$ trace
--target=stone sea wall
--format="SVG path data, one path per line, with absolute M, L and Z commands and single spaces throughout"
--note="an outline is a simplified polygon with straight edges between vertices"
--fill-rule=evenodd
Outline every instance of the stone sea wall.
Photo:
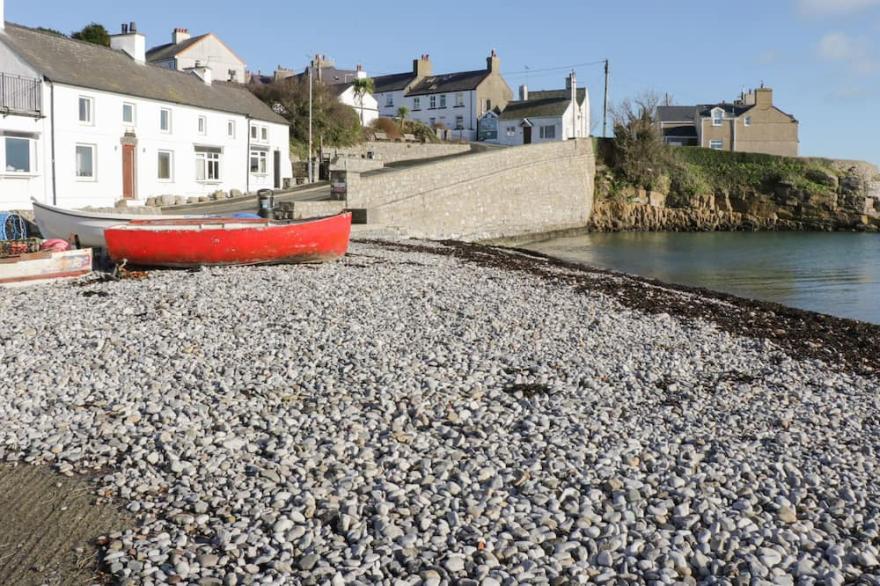
M 332 150 L 333 154 L 340 157 L 367 157 L 370 152 L 373 158 L 380 160 L 386 164 L 392 164 L 397 162 L 435 158 L 465 153 L 471 151 L 471 146 L 467 144 L 452 144 L 448 143 L 432 144 L 374 141 L 351 147 L 341 147 Z
M 493 150 L 426 165 L 354 178 L 349 184 L 347 207 L 362 211 L 367 223 L 399 226 L 414 238 L 480 240 L 585 226 L 589 220 L 593 205 L 595 162 L 591 140 L 578 140 Z

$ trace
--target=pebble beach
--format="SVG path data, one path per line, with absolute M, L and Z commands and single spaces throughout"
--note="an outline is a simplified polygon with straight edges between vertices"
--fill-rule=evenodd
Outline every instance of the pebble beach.
M 133 521 L 100 539 L 100 569 L 111 582 L 126 584 L 313 584 L 474 585 L 623 583 L 686 584 L 880 584 L 880 380 L 875 369 L 880 328 L 783 310 L 490 248 L 446 243 L 361 241 L 340 262 L 321 265 L 217 268 L 198 271 L 150 271 L 144 279 L 83 282 L 0 292 L 0 457 L 7 465 L 45 465 L 63 475 L 87 476 L 97 498 L 121 508 Z

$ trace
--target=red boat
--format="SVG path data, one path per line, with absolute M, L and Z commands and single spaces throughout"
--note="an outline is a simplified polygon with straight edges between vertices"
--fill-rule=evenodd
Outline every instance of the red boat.
M 134 220 L 126 224 L 106 229 L 104 233 L 108 252 L 114 262 L 126 260 L 130 265 L 182 268 L 201 266 L 244 265 L 282 263 L 312 263 L 332 260 L 344 255 L 348 248 L 351 226 L 351 213 L 343 213 L 334 216 L 294 221 L 279 221 L 264 219 L 216 218 L 153 220 Z

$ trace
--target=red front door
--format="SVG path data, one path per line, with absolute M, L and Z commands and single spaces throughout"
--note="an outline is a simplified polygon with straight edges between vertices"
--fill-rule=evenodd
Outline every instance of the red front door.
M 127 199 L 131 199 L 135 198 L 135 179 L 136 175 L 135 162 L 135 144 L 122 144 L 122 164 L 123 168 L 122 172 L 123 182 L 123 197 Z

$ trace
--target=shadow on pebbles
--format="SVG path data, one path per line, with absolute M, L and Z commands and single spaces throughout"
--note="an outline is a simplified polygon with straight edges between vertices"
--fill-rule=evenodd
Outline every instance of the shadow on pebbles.
M 21 586 L 38 585 L 82 585 L 109 582 L 100 572 L 97 563 L 97 540 L 104 534 L 132 526 L 131 519 L 111 504 L 97 503 L 94 487 L 86 479 L 63 476 L 52 471 L 48 467 L 0 465 L 0 584 Z

